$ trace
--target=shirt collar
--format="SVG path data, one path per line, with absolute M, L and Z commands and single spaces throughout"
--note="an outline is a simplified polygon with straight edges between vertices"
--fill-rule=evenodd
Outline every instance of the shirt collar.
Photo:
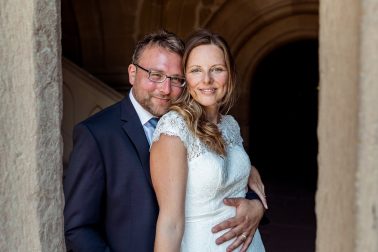
M 135 109 L 140 120 L 143 126 L 144 125 L 150 120 L 150 119 L 154 117 L 153 115 L 143 108 L 140 104 L 135 98 L 133 94 L 133 90 L 132 87 L 129 93 L 129 97 Z

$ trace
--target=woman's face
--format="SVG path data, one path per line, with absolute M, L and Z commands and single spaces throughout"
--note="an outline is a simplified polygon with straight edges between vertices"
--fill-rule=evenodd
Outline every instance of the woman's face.
M 227 87 L 228 77 L 228 73 L 223 51 L 218 46 L 211 44 L 207 45 L 201 45 L 194 48 L 189 54 L 185 70 L 186 74 L 187 88 L 193 99 L 203 106 L 207 112 L 219 113 L 219 104 L 225 95 Z

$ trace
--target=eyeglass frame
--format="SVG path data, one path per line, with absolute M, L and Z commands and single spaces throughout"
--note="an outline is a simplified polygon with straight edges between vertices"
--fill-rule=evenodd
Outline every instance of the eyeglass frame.
M 186 84 L 186 80 L 184 77 L 174 76 L 169 76 L 163 72 L 155 70 L 149 69 L 147 69 L 143 67 L 136 63 L 131 63 L 136 67 L 141 69 L 148 73 L 148 79 L 153 82 L 158 83 L 162 83 L 167 80 L 165 79 L 170 79 L 170 85 L 176 87 L 183 88 Z M 163 80 L 159 81 L 154 80 L 150 79 L 151 73 L 157 73 L 163 76 L 164 78 Z M 180 84 L 182 85 L 174 85 L 172 81 L 172 78 L 176 79 L 180 79 L 184 81 Z

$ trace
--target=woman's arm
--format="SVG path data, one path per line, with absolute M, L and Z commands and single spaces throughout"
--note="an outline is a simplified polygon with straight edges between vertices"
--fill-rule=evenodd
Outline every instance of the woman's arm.
M 185 198 L 187 178 L 187 164 L 186 149 L 183 143 L 178 137 L 161 135 L 159 140 L 153 143 L 150 152 L 150 164 L 152 181 L 160 209 L 157 224 L 154 252 L 179 252 L 182 238 L 184 231 Z

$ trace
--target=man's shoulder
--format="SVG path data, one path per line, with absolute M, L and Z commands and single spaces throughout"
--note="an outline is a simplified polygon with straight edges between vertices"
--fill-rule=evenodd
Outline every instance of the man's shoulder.
M 111 105 L 96 113 L 92 115 L 86 119 L 80 122 L 78 125 L 94 126 L 98 126 L 110 124 L 114 122 L 118 122 L 120 118 L 121 112 L 122 103 L 125 101 L 123 100 L 120 101 L 115 103 L 116 104 Z

